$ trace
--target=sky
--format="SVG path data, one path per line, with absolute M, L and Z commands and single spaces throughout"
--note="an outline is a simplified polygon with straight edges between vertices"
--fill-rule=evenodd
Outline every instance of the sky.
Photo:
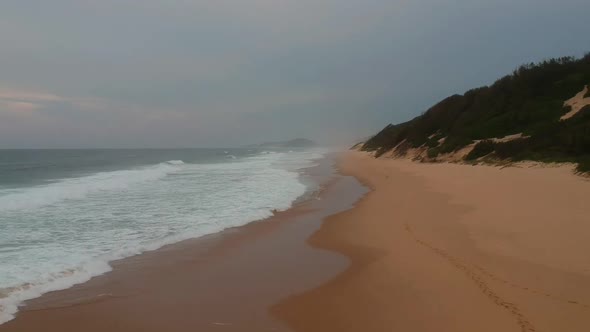
M 412 119 L 446 96 L 493 82 L 522 64 L 565 55 L 581 56 L 590 50 L 589 0 L 414 0 L 3 0 L 0 6 L 0 148 L 69 148 L 228 147 L 268 141 L 305 137 L 324 143 L 346 145 L 373 134 L 386 125 Z

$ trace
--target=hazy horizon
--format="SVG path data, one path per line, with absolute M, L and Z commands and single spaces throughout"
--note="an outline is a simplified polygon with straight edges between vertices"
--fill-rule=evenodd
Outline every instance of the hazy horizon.
M 147 148 L 236 147 L 270 141 L 309 138 L 323 144 L 344 146 L 371 135 L 387 124 L 409 120 L 446 96 L 491 83 L 523 64 L 561 56 L 580 56 L 590 50 L 586 13 L 590 12 L 590 2 L 578 0 L 565 0 L 558 4 L 547 0 L 497 1 L 493 2 L 458 0 L 412 2 L 384 0 L 353 1 L 269 0 L 234 1 L 128 0 L 28 2 L 10 0 L 3 2 L 0 14 L 0 41 L 3 50 L 0 59 L 0 148 Z

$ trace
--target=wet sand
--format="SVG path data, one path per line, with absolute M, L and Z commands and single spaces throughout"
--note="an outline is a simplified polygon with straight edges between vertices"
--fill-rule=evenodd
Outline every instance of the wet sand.
M 114 263 L 114 271 L 67 290 L 51 293 L 27 303 L 15 320 L 0 326 L 0 331 L 249 331 L 454 331 L 550 331 L 590 331 L 590 204 L 590 182 L 573 174 L 569 168 L 506 168 L 449 164 L 421 164 L 400 160 L 376 160 L 362 153 L 351 152 L 341 155 L 338 163 L 342 176 L 329 177 L 319 198 L 304 202 L 267 220 L 199 239 L 187 241 Z M 362 187 L 351 175 L 372 189 L 367 195 Z
M 290 331 L 289 327 L 269 314 L 268 308 L 281 299 L 320 285 L 345 269 L 349 264 L 346 258 L 338 254 L 312 248 L 306 244 L 306 239 L 320 227 L 323 217 L 351 207 L 366 191 L 354 178 L 333 175 L 333 161 L 329 158 L 322 161 L 319 166 L 308 170 L 308 175 L 323 183 L 324 188 L 317 197 L 300 203 L 290 210 L 278 213 L 272 218 L 202 238 L 186 241 L 113 263 L 113 271 L 66 290 L 49 293 L 37 299 L 29 301 L 22 307 L 14 320 L 0 326 L 1 332 L 55 331 L 116 332 L 145 331 Z
M 344 174 L 354 175 L 372 189 L 353 209 L 329 217 L 309 241 L 315 247 L 338 252 L 350 258 L 352 263 L 347 270 L 320 287 L 292 296 L 272 307 L 271 312 L 295 330 L 308 332 L 319 331 L 540 331 L 590 331 L 590 182 L 573 174 L 571 168 L 506 168 L 449 164 L 419 164 L 404 160 L 374 159 L 360 152 L 350 152 L 341 159 L 339 165 Z

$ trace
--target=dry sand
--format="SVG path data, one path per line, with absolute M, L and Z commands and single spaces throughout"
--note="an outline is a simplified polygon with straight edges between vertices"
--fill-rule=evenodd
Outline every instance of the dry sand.
M 584 86 L 582 90 L 573 97 L 569 99 L 564 102 L 564 107 L 569 105 L 570 110 L 559 119 L 561 120 L 567 120 L 575 115 L 586 106 L 590 105 L 590 97 L 584 97 L 588 92 L 588 86 Z
M 449 164 L 418 164 L 406 160 L 374 159 L 362 152 L 349 152 L 340 162 L 341 171 L 357 177 L 373 189 L 354 209 L 329 217 L 309 241 L 314 246 L 339 252 L 349 257 L 352 263 L 346 271 L 321 287 L 290 297 L 272 308 L 272 312 L 297 331 L 508 331 L 590 331 L 590 182 L 572 173 L 571 167 L 537 168 L 506 168 Z

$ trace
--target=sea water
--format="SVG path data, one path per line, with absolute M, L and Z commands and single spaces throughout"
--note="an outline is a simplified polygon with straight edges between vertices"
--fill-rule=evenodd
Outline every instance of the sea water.
M 271 216 L 273 210 L 285 210 L 309 190 L 299 171 L 323 156 L 319 150 L 276 151 L 263 151 L 256 149 L 170 149 L 166 150 L 0 150 L 0 324 L 13 319 L 22 302 L 50 291 L 64 289 L 111 270 L 109 262 L 159 248 L 165 245 L 217 232 Z

